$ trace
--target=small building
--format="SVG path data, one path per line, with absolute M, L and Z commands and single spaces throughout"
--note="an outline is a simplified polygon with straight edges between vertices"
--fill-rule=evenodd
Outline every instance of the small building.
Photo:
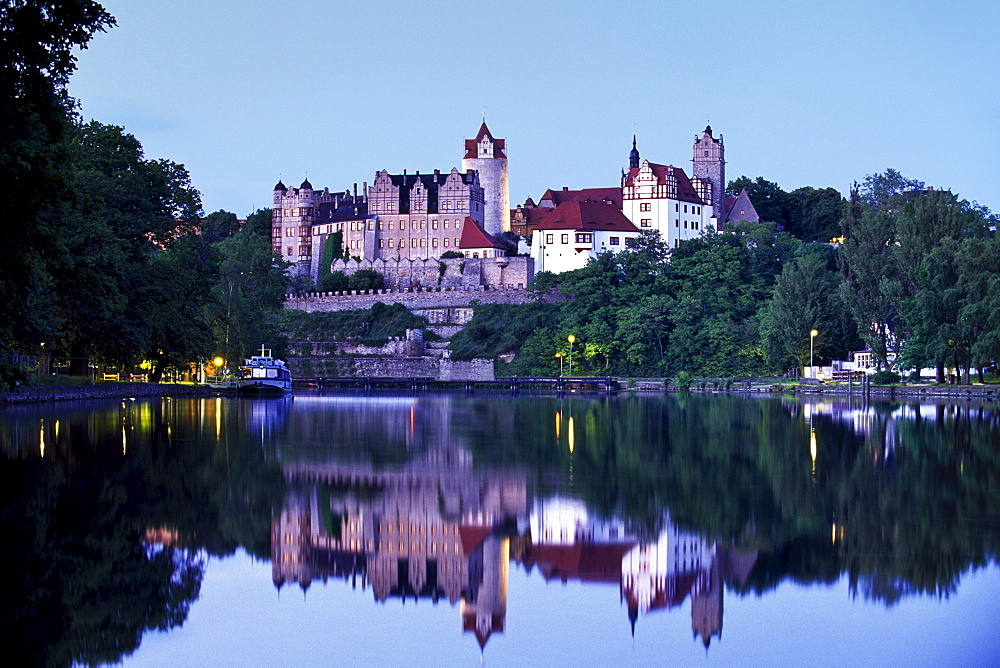
M 466 219 L 462 229 L 462 235 L 459 242 L 459 251 L 463 253 L 466 258 L 493 258 L 504 257 L 508 254 L 506 247 L 499 243 L 488 233 L 470 219 Z
M 531 256 L 535 261 L 535 272 L 546 271 L 558 273 L 583 268 L 590 259 L 606 252 L 617 252 L 623 249 L 642 232 L 614 205 L 600 202 L 570 200 L 559 205 L 542 216 L 532 235 Z
M 725 197 L 722 213 L 720 217 L 718 226 L 720 230 L 730 228 L 741 222 L 760 222 L 760 218 L 752 202 L 746 189 L 744 187 L 737 196 L 729 196 Z

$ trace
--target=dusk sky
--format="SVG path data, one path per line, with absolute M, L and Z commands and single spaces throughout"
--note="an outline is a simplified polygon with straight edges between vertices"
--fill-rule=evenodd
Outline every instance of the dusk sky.
M 692 141 L 708 122 L 726 140 L 727 178 L 763 176 L 789 190 L 802 186 L 833 187 L 846 194 L 853 180 L 890 168 L 1000 211 L 1000 92 L 1000 4 L 993 0 L 925 1 L 747 2 L 370 2 L 173 0 L 169 2 L 106 0 L 119 26 L 94 38 L 69 86 L 85 118 L 122 126 L 141 141 L 149 158 L 166 158 L 186 165 L 209 213 L 222 208 L 243 216 L 269 203 L 276 180 L 297 186 L 307 175 L 315 187 L 342 190 L 372 179 L 377 170 L 426 172 L 461 167 L 463 139 L 474 136 L 484 115 L 495 136 L 507 139 L 512 206 L 549 188 L 615 186 L 636 132 L 642 158 L 690 169 Z

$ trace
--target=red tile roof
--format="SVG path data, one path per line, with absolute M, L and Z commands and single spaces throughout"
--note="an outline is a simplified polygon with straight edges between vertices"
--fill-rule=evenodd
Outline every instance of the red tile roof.
M 666 185 L 670 174 L 674 175 L 677 185 L 677 200 L 687 202 L 704 205 L 705 203 L 698 194 L 690 179 L 682 169 L 678 167 L 661 165 L 647 161 L 656 179 L 657 185 Z M 626 175 L 625 186 L 632 186 L 634 178 L 638 175 L 642 167 L 637 168 L 630 168 Z
M 478 158 L 478 145 L 484 136 L 488 136 L 494 145 L 494 157 L 501 158 L 507 158 L 506 154 L 505 139 L 498 139 L 494 138 L 484 120 L 479 131 L 474 139 L 465 139 L 466 154 L 462 157 L 465 159 L 473 159 Z
M 466 217 L 463 226 L 462 234 L 460 241 L 459 248 L 463 249 L 486 248 L 493 248 L 506 250 L 506 247 L 497 242 L 493 237 L 479 227 L 477 223 L 469 217 Z
M 549 199 L 557 206 L 567 201 L 586 201 L 612 204 L 620 208 L 622 207 L 622 193 L 620 188 L 614 187 L 604 187 L 600 188 L 588 188 L 576 190 L 563 189 L 559 190 L 547 189 L 540 201 Z
M 607 204 L 587 201 L 581 202 L 571 200 L 562 204 L 544 214 L 535 229 L 574 229 L 595 231 L 641 232 L 616 206 Z
M 492 528 L 487 526 L 477 526 L 463 525 L 458 527 L 459 534 L 463 549 L 463 553 L 467 556 L 471 554 L 492 532 Z
M 569 545 L 558 545 L 540 544 L 532 545 L 525 557 L 525 565 L 528 570 L 537 565 L 539 571 L 546 580 L 558 579 L 563 580 L 573 579 L 583 581 L 616 583 L 620 581 L 622 574 L 622 560 L 625 554 L 634 547 L 635 542 L 607 544 L 577 543 Z

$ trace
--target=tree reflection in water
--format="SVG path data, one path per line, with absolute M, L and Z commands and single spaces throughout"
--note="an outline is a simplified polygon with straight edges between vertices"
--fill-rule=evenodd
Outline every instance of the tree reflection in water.
M 140 402 L 61 409 L 11 409 L 0 426 L 4 546 L 0 562 L 12 577 L 3 591 L 3 632 L 19 657 L 30 663 L 113 662 L 135 650 L 145 631 L 182 625 L 201 585 L 205 555 L 227 555 L 239 547 L 270 561 L 275 584 L 308 587 L 317 579 L 346 578 L 371 588 L 374 600 L 424 598 L 459 605 L 463 628 L 482 644 L 505 628 L 507 568 L 512 563 L 549 579 L 617 583 L 633 624 L 640 615 L 691 601 L 692 629 L 706 644 L 722 630 L 722 593 L 766 592 L 784 581 L 831 584 L 847 574 L 853 594 L 891 606 L 907 595 L 949 596 L 967 571 L 996 562 L 1000 516 L 997 412 L 991 407 L 674 395 L 654 397 L 343 397 L 309 395 L 278 401 L 205 400 Z

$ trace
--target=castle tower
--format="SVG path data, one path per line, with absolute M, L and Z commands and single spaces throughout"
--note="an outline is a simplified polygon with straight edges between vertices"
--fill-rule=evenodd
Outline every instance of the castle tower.
M 710 191 L 708 196 L 714 215 L 717 219 L 721 217 L 725 194 L 725 171 L 724 146 L 722 134 L 717 140 L 713 136 L 711 125 L 707 125 L 701 137 L 695 136 L 692 161 L 693 165 L 692 176 L 710 183 Z
M 493 138 L 484 120 L 475 138 L 465 140 L 465 152 L 462 162 L 462 171 L 477 170 L 480 184 L 483 189 L 485 198 L 484 227 L 486 232 L 494 236 L 510 230 L 510 220 L 508 167 L 505 140 Z

